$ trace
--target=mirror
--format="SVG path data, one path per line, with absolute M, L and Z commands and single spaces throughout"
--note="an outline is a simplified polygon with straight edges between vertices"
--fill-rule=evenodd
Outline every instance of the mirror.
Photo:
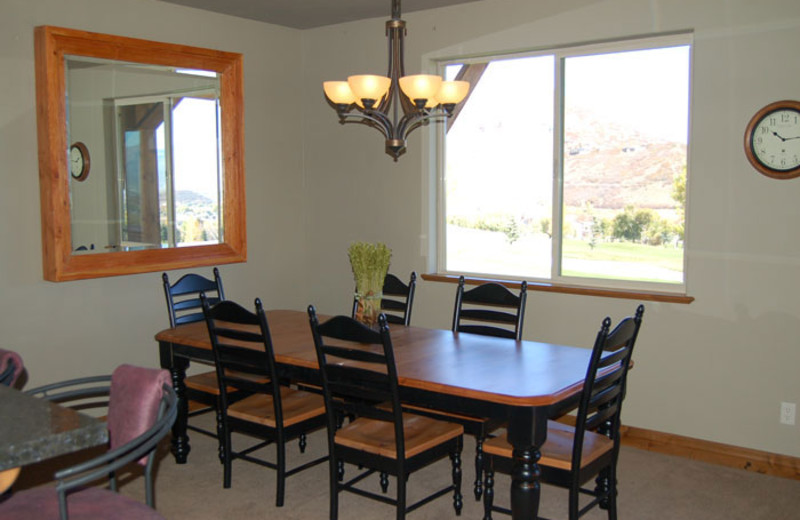
M 242 58 L 239 54 L 45 26 L 35 29 L 38 132 L 44 276 L 49 281 L 63 281 L 246 261 L 246 250 L 243 139 Z

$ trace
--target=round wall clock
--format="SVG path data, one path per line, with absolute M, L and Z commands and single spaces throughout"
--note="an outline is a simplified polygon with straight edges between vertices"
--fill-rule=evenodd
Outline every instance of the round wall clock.
M 84 181 L 88 176 L 90 169 L 90 156 L 87 148 L 85 144 L 81 142 L 75 142 L 70 146 L 69 157 L 69 165 L 71 176 L 78 181 Z
M 751 119 L 746 128 L 744 139 L 744 147 L 746 156 L 754 168 L 761 173 L 772 178 L 787 179 L 800 176 L 800 101 L 785 100 L 772 103 L 759 110 Z

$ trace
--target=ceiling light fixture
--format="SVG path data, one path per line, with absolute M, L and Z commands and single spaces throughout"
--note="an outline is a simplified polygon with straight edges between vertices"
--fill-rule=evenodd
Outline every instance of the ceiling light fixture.
M 349 76 L 347 81 L 324 81 L 323 86 L 327 99 L 336 110 L 341 124 L 350 123 L 362 123 L 377 129 L 385 136 L 385 152 L 396 160 L 406 151 L 406 137 L 415 129 L 432 121 L 444 121 L 453 114 L 454 107 L 465 98 L 469 90 L 469 83 L 465 81 L 444 81 L 440 76 L 423 74 L 404 76 L 404 61 L 403 44 L 406 31 L 405 22 L 400 17 L 400 0 L 392 0 L 392 19 L 386 22 L 386 32 L 389 43 L 389 67 L 388 76 L 366 75 Z

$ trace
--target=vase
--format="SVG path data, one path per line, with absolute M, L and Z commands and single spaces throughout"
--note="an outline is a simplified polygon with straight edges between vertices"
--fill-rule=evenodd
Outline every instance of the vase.
M 378 317 L 381 311 L 381 306 L 382 292 L 369 291 L 365 294 L 358 292 L 355 293 L 355 298 L 358 303 L 356 311 L 355 319 L 373 329 L 377 330 L 379 326 L 378 323 Z

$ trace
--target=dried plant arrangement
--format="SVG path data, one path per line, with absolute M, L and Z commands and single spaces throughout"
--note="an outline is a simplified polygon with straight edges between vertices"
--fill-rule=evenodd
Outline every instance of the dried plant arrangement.
M 356 285 L 356 297 L 359 303 L 356 318 L 371 326 L 375 325 L 380 309 L 380 305 L 384 280 L 388 271 L 392 252 L 384 243 L 353 242 L 348 249 L 348 254 Z

